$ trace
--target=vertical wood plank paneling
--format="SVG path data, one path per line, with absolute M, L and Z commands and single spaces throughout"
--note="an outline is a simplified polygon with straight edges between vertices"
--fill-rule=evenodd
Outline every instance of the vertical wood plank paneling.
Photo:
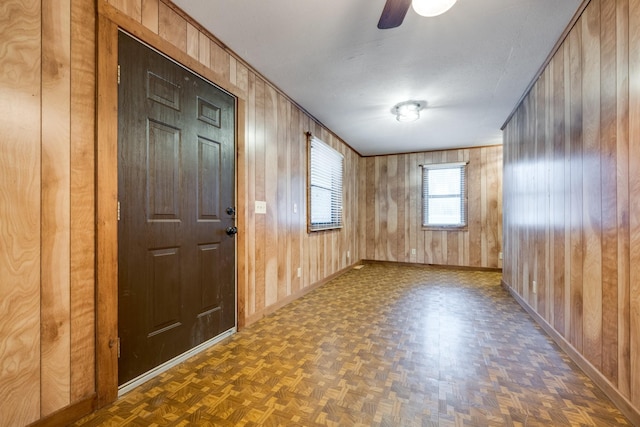
M 241 90 L 246 92 L 248 89 L 248 69 L 245 65 L 238 61 L 234 61 L 236 62 L 236 70 L 235 85 Z
M 498 268 L 498 255 L 502 248 L 501 238 L 502 234 L 502 146 L 369 157 L 364 159 L 361 173 L 363 177 L 360 191 L 366 194 L 366 203 L 360 207 L 365 211 L 366 225 L 364 233 L 366 251 L 362 256 L 367 259 L 462 266 Z M 418 165 L 433 163 L 453 162 L 468 161 L 468 226 L 466 230 L 446 231 L 422 228 L 422 170 Z M 416 255 L 410 252 L 416 248 Z
M 72 0 L 71 9 L 71 135 L 70 161 L 71 165 L 70 200 L 71 209 L 70 230 L 70 289 L 71 335 L 70 349 L 71 355 L 71 401 L 75 402 L 90 396 L 95 392 L 95 201 L 95 154 L 94 149 L 95 127 L 95 99 L 96 87 L 95 72 L 96 66 L 95 7 L 94 3 L 88 4 L 82 0 Z
M 490 244 L 488 250 L 488 265 L 491 267 L 499 267 L 499 254 L 502 250 L 502 183 L 502 147 L 489 147 L 490 159 L 488 166 L 488 194 L 487 201 L 489 213 L 488 215 L 489 225 Z
M 503 270 L 504 280 L 544 317 L 542 303 L 554 305 L 550 311 L 552 327 L 577 351 L 578 358 L 596 369 L 599 381 L 606 389 L 612 385 L 622 408 L 627 406 L 622 397 L 630 400 L 636 415 L 640 409 L 640 251 L 640 183 L 636 172 L 640 169 L 640 50 L 640 0 L 591 0 L 541 77 L 507 124 L 504 135 L 505 172 L 504 197 L 505 250 L 509 257 Z M 536 215 L 531 229 L 549 228 L 549 234 L 536 234 L 536 238 L 544 240 L 549 251 L 550 280 L 554 287 L 534 301 L 527 297 L 528 287 L 527 260 L 534 255 L 530 242 L 523 237 L 518 222 L 524 213 L 515 206 L 523 193 L 531 200 L 540 200 L 548 190 L 550 194 L 549 216 Z M 545 185 L 528 187 L 531 158 L 525 147 L 533 137 L 540 137 L 541 131 L 549 145 L 545 157 L 536 156 L 536 160 L 545 164 L 551 178 Z M 543 92 L 552 99 L 541 105 L 539 95 Z M 538 277 L 544 272 L 537 268 Z
M 70 285 L 70 112 L 70 52 L 71 48 L 70 27 L 70 0 L 56 0 L 42 4 L 42 133 L 41 248 L 41 416 L 46 416 L 70 404 Z
M 246 198 L 247 202 L 246 222 L 247 226 L 246 233 L 246 250 L 247 256 L 245 260 L 247 264 L 248 275 L 247 284 L 247 314 L 248 316 L 256 312 L 257 304 L 257 290 L 256 286 L 257 274 L 256 243 L 256 217 L 255 210 L 256 192 L 256 124 L 257 120 L 256 115 L 256 77 L 254 73 L 250 72 L 248 74 L 247 133 L 246 138 L 246 176 L 248 189 Z
M 564 96 L 565 101 L 564 104 L 565 109 L 564 114 L 564 138 L 565 142 L 564 169 L 565 173 L 564 178 L 565 190 L 563 193 L 565 218 L 564 216 L 565 232 L 564 230 L 565 240 L 564 244 L 565 252 L 564 256 L 565 264 L 564 310 L 565 324 L 564 328 L 565 332 L 564 337 L 570 341 L 571 327 L 571 311 L 572 295 L 571 291 L 572 287 L 571 272 L 572 261 L 571 252 L 572 249 L 571 242 L 572 235 L 571 230 L 571 205 L 572 201 L 570 195 L 566 193 L 571 191 L 571 127 L 571 119 L 572 121 L 571 109 L 571 44 L 568 38 L 564 41 L 564 49 L 563 53 L 565 89 Z
M 256 103 L 255 110 L 255 181 L 253 185 L 255 188 L 255 201 L 266 201 L 265 181 L 266 175 L 265 169 L 266 155 L 266 146 L 265 135 L 266 131 L 265 122 L 266 108 L 265 85 L 264 81 L 257 76 L 255 80 L 256 93 L 255 97 Z M 266 236 L 266 214 L 255 214 L 255 231 L 254 235 L 255 247 L 255 298 L 256 310 L 261 310 L 265 308 L 266 289 L 265 285 L 267 252 L 268 252 Z
M 566 44 L 558 50 L 561 54 L 555 56 L 552 61 L 553 97 L 552 133 L 553 137 L 552 162 L 551 202 L 550 214 L 551 212 L 552 239 L 550 246 L 553 269 L 552 281 L 553 285 L 553 322 L 554 328 L 564 336 L 565 332 L 565 243 L 564 198 L 565 178 L 564 162 L 565 152 L 565 137 L 564 125 L 565 99 L 564 60 L 563 50 L 566 48 Z
M 640 409 L 640 176 L 638 172 L 640 168 L 640 48 L 640 0 L 629 0 L 629 166 L 630 176 L 629 180 L 630 238 L 630 299 L 629 303 L 630 325 L 630 392 L 631 402 Z
M 199 47 L 200 38 L 199 35 L 199 31 L 193 24 L 186 22 L 186 44 L 187 48 L 186 50 L 188 55 L 196 59 L 199 59 L 200 48 Z
M 602 279 L 601 283 L 602 303 L 602 364 L 601 371 L 613 384 L 617 384 L 618 344 L 618 289 L 617 228 L 603 225 L 617 223 L 616 207 L 617 203 L 616 174 L 604 172 L 617 170 L 616 157 L 616 138 L 617 134 L 616 109 L 616 2 L 601 1 L 600 8 L 601 17 L 600 24 L 601 55 L 600 94 L 600 123 L 601 145 L 600 161 L 602 166 L 601 182 L 602 194 L 601 202 L 602 214 L 601 220 L 602 226 Z
M 421 176 L 421 170 L 419 166 L 418 156 L 415 152 L 408 156 L 408 185 L 406 185 L 406 189 L 409 194 L 408 215 L 408 220 L 406 229 L 408 234 L 409 258 L 409 262 L 413 263 L 417 262 L 417 235 L 419 234 L 420 224 L 419 206 L 421 201 L 420 192 L 421 187 L 419 183 Z M 363 208 L 368 205 L 360 205 L 364 211 L 369 209 Z
M 488 234 L 489 230 L 487 226 L 488 215 L 487 214 L 487 206 L 486 202 L 487 198 L 487 175 L 486 171 L 487 167 L 487 151 L 484 149 L 480 149 L 480 210 L 480 251 L 481 265 L 488 265 L 488 258 L 487 254 L 488 248 Z
M 291 193 L 290 184 L 291 180 L 289 163 L 289 154 L 287 148 L 290 144 L 288 135 L 290 120 L 290 109 L 288 110 L 288 104 L 286 100 L 282 95 L 278 94 L 277 101 L 278 108 L 277 113 L 278 120 L 277 133 L 277 170 L 278 172 L 276 190 L 276 199 L 278 219 L 277 218 L 278 236 L 277 289 L 277 299 L 280 300 L 290 294 L 291 284 L 291 251 L 290 242 L 291 240 L 289 222 L 289 194 Z
M 211 67 L 215 72 L 221 75 L 224 80 L 229 80 L 230 70 L 230 59 L 229 54 L 222 49 L 217 43 L 213 42 L 210 45 Z
M 143 25 L 154 33 L 158 35 L 159 29 L 159 0 L 142 0 L 141 11 L 141 21 Z
M 207 67 L 211 67 L 211 60 L 210 56 L 211 52 L 210 45 L 211 41 L 206 34 L 199 31 L 198 34 L 198 59 L 201 63 Z M 231 73 L 230 71 L 230 76 L 229 80 L 231 84 L 237 85 L 237 72 Z M 230 77 L 233 76 L 233 78 Z
M 617 170 L 616 176 L 617 198 L 617 245 L 618 305 L 618 374 L 618 387 L 621 393 L 628 398 L 630 397 L 630 331 L 629 327 L 630 317 L 630 258 L 629 193 L 629 4 L 628 0 L 616 1 L 616 134 Z
M 142 21 L 141 20 L 142 12 L 142 0 L 108 0 L 113 6 L 125 13 L 125 14 L 138 22 Z
M 247 138 L 248 132 L 247 115 L 248 111 L 247 100 L 243 99 L 238 99 L 236 105 L 237 110 L 236 133 L 236 165 L 237 181 L 235 197 L 236 209 L 236 221 L 235 223 L 238 228 L 237 241 L 237 281 L 236 286 L 238 294 L 237 303 L 237 326 L 239 330 L 246 326 L 246 322 L 248 307 L 248 257 L 247 253 L 248 249 L 248 198 L 240 196 L 243 194 L 248 195 L 248 171 Z
M 141 37 L 153 33 L 152 45 L 164 38 L 164 47 L 186 65 L 210 67 L 209 78 L 247 98 L 238 100 L 238 118 L 247 125 L 238 131 L 238 200 L 241 229 L 238 267 L 241 326 L 246 317 L 265 310 L 265 296 L 273 306 L 295 296 L 295 290 L 311 285 L 309 269 L 313 269 L 318 282 L 347 265 L 344 253 L 347 247 L 354 259 L 361 259 L 358 229 L 359 157 L 336 137 L 316 123 L 314 128 L 345 154 L 350 172 L 345 193 L 349 210 L 344 233 L 334 232 L 312 237 L 305 232 L 305 192 L 306 146 L 301 133 L 312 121 L 280 93 L 224 49 L 193 21 L 185 18 L 172 4 L 156 0 L 106 0 L 96 3 L 77 0 L 57 0 L 50 4 L 27 0 L 9 1 L 0 7 L 7 14 L 0 14 L 0 53 L 0 91 L 13 101 L 1 106 L 3 126 L 1 179 L 8 183 L 0 191 L 2 216 L 13 241 L 1 240 L 0 266 L 2 294 L 0 332 L 5 339 L 0 347 L 1 360 L 16 360 L 17 377 L 3 372 L 0 381 L 0 425 L 24 425 L 97 393 L 100 405 L 114 399 L 117 392 L 115 310 L 116 300 L 116 222 L 114 217 L 117 185 L 116 131 L 117 115 L 115 68 L 117 61 L 117 28 L 119 24 Z M 274 254 L 271 262 L 277 269 L 268 269 L 265 240 L 274 235 L 287 248 Z M 254 200 L 268 200 L 276 209 L 267 221 L 252 214 Z M 269 155 L 279 163 L 272 173 L 277 186 L 264 185 Z M 300 215 L 290 216 L 290 206 L 297 199 Z M 96 5 L 102 13 L 96 38 Z M 267 108 L 267 102 L 278 97 L 278 107 Z M 309 261 L 310 246 L 320 257 Z M 296 267 L 304 261 L 305 265 L 299 280 Z M 295 128 L 301 137 L 295 139 L 287 134 Z M 267 279 L 271 270 L 278 272 L 273 280 Z M 98 108 L 101 123 L 94 122 Z
M 159 28 L 158 32 L 161 37 L 173 43 L 176 47 L 185 52 L 187 51 L 187 21 L 172 10 L 172 9 L 162 2 L 159 2 Z
M 571 96 L 570 105 L 570 135 L 571 151 L 570 160 L 571 182 L 570 186 L 571 196 L 571 303 L 570 342 L 578 351 L 582 353 L 583 341 L 583 255 L 584 251 L 583 240 L 583 207 L 582 128 L 582 23 L 583 17 L 578 22 L 569 36 L 570 48 L 570 69 L 571 73 L 570 92 Z
M 544 296 L 545 310 L 544 317 L 551 324 L 553 324 L 554 302 L 553 270 L 551 241 L 553 241 L 553 229 L 551 217 L 551 189 L 553 185 L 553 170 L 552 166 L 553 146 L 553 116 L 554 112 L 553 93 L 553 64 L 549 62 L 549 65 L 544 72 L 545 84 L 545 111 L 544 117 L 545 121 L 544 134 L 544 158 L 541 162 L 542 166 L 541 168 L 544 174 L 545 202 L 544 210 L 545 232 L 542 243 L 544 247 L 545 254 L 543 271 L 545 292 Z
M 468 179 L 468 218 L 469 230 L 468 234 L 469 242 L 469 262 L 470 266 L 482 266 L 482 239 L 481 234 L 482 226 L 481 205 L 482 201 L 481 196 L 481 180 L 480 176 L 482 172 L 481 155 L 482 150 L 472 149 L 469 154 Z
M 535 91 L 536 122 L 534 142 L 533 166 L 534 188 L 535 205 L 532 206 L 535 217 L 532 228 L 535 249 L 534 262 L 532 273 L 533 278 L 537 283 L 537 292 L 534 297 L 536 306 L 539 313 L 546 318 L 546 280 L 545 273 L 546 243 L 544 239 L 547 227 L 545 219 L 547 208 L 546 173 L 545 154 L 546 110 L 546 100 L 547 74 L 543 73 L 536 86 Z
M 289 209 L 294 209 L 290 225 L 291 235 L 291 272 L 292 282 L 290 293 L 295 293 L 301 289 L 301 278 L 298 277 L 298 268 L 302 268 L 301 259 L 301 230 L 303 230 L 304 225 L 302 220 L 304 211 L 303 192 L 302 187 L 306 181 L 302 175 L 303 171 L 306 166 L 299 161 L 300 153 L 304 151 L 300 143 L 300 139 L 303 134 L 300 124 L 300 113 L 298 109 L 290 105 L 291 114 L 290 119 L 290 132 L 289 136 L 290 140 L 289 153 L 290 158 L 289 162 L 290 168 L 290 186 L 291 190 L 290 194 L 291 202 Z
M 365 209 L 366 213 L 366 239 L 366 258 L 371 260 L 376 259 L 375 247 L 376 231 L 376 215 L 377 209 L 371 209 L 376 203 L 376 188 L 378 188 L 375 178 L 376 172 L 375 157 L 369 157 L 365 159 L 366 167 L 363 171 L 365 173 L 366 195 L 366 203 L 367 209 Z M 376 183 L 375 187 L 368 184 L 372 182 Z
M 376 247 L 376 260 L 384 260 L 386 256 L 386 245 L 388 230 L 388 211 L 389 201 L 387 197 L 388 167 L 387 165 L 388 157 L 376 157 L 376 181 L 380 190 L 376 198 L 376 207 L 378 208 L 378 212 L 376 222 L 376 237 L 375 241 Z
M 0 202 L 1 234 L 13 238 L 0 240 L 0 320 L 0 360 L 12 369 L 3 369 L 0 373 L 0 412 L 3 426 L 27 424 L 40 418 L 40 186 L 40 152 L 41 48 L 41 1 L 9 0 L 0 7 L 0 95 L 11 102 L 0 102 L 0 126 L 2 130 L 0 165 Z
M 270 85 L 265 85 L 264 126 L 264 164 L 263 179 L 261 184 L 264 188 L 264 198 L 260 199 L 267 202 L 267 214 L 261 216 L 265 219 L 263 232 L 265 237 L 264 244 L 265 276 L 264 280 L 265 292 L 265 306 L 270 306 L 278 300 L 278 248 L 273 246 L 278 243 L 278 237 L 281 232 L 278 221 L 277 185 L 279 172 L 278 167 L 278 104 L 276 91 Z
M 386 202 L 386 219 L 387 225 L 384 230 L 383 239 L 380 243 L 385 249 L 383 253 L 383 259 L 397 261 L 398 222 L 398 202 L 397 198 L 398 178 L 398 156 L 393 155 L 387 157 L 387 170 L 384 176 L 387 182 L 386 191 L 382 196 Z
M 592 0 L 591 7 L 587 8 L 581 20 L 583 46 L 582 50 L 583 62 L 581 67 L 583 71 L 582 98 L 583 130 L 582 134 L 583 148 L 583 227 L 583 338 L 584 354 L 596 368 L 601 369 L 602 363 L 602 242 L 601 229 L 602 201 L 600 161 L 601 146 L 600 135 L 600 0 Z

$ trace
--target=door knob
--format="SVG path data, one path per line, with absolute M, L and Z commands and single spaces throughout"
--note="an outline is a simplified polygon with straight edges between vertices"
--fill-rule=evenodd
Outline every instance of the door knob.
M 230 236 L 236 235 L 238 231 L 237 227 L 233 226 L 230 226 L 225 229 L 226 234 Z
M 236 212 L 234 207 L 227 207 L 226 209 L 226 213 L 231 216 L 235 215 Z

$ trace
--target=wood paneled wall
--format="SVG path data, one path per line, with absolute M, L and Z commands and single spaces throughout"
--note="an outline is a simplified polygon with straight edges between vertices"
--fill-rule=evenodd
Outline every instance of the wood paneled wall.
M 293 299 L 358 261 L 358 181 L 359 155 L 293 103 L 288 98 L 169 3 L 158 0 L 109 1 L 59 0 L 6 0 L 0 7 L 0 95 L 5 102 L 0 102 L 0 219 L 0 426 L 25 425 L 53 414 L 58 423 L 94 408 L 97 376 L 111 375 L 113 367 L 96 366 L 96 261 L 106 242 L 96 240 L 96 225 L 104 230 L 103 218 L 115 218 L 100 195 L 111 198 L 110 179 L 96 183 L 96 155 L 115 145 L 96 146 L 96 105 L 108 105 L 114 94 L 96 91 L 96 7 L 102 21 L 120 26 L 191 67 L 238 96 L 242 128 L 238 130 L 238 199 L 240 232 L 238 236 L 238 271 L 240 323 L 249 323 Z M 341 231 L 306 233 L 306 131 L 310 131 L 345 155 L 345 226 Z M 267 201 L 267 215 L 253 214 L 254 201 Z M 115 170 L 105 171 L 101 163 L 97 176 L 115 176 Z M 115 69 L 100 69 L 114 83 Z M 98 298 L 98 304 L 115 304 L 114 300 Z M 113 52 L 115 44 L 104 43 Z
M 95 393 L 94 256 L 94 143 L 95 53 L 94 6 L 82 0 L 64 0 L 42 1 L 6 0 L 0 7 L 0 142 L 0 318 L 0 425 L 21 425 L 37 420 L 71 404 L 91 397 Z
M 360 221 L 365 227 L 361 227 L 360 252 L 364 259 L 371 260 L 458 266 L 501 268 L 500 254 L 502 245 L 502 146 L 476 148 L 370 157 L 360 159 Z M 468 190 L 468 227 L 464 230 L 449 231 L 426 229 L 422 228 L 422 173 L 421 164 L 454 162 L 468 161 Z
M 240 312 L 248 324 L 255 321 L 271 310 L 290 301 L 306 289 L 332 276 L 359 260 L 357 240 L 359 155 L 327 129 L 319 124 L 264 78 L 173 5 L 160 0 L 104 0 L 108 5 L 134 22 L 133 27 L 124 21 L 117 21 L 143 39 L 148 31 L 213 72 L 214 82 L 243 99 L 245 123 L 238 139 L 238 211 L 239 233 L 238 286 L 243 288 L 245 297 Z M 307 233 L 306 218 L 307 131 L 311 132 L 344 155 L 346 173 L 344 184 L 344 228 L 337 231 Z M 267 215 L 255 213 L 255 201 L 267 201 Z M 118 18 L 105 7 L 105 11 L 117 20 Z
M 640 404 L 640 179 L 638 173 L 640 169 L 640 0 L 591 0 L 539 79 L 506 126 L 504 136 L 504 281 L 581 358 L 593 367 L 602 381 L 634 406 L 637 414 Z M 532 288 L 536 280 L 537 292 Z

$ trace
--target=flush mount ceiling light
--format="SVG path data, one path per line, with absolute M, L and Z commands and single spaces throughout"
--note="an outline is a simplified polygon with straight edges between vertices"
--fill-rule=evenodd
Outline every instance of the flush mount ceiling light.
M 419 119 L 420 115 L 420 110 L 423 109 L 426 103 L 425 102 L 411 101 L 407 101 L 395 105 L 392 110 L 396 117 L 397 121 L 402 122 L 411 122 Z
M 434 17 L 444 13 L 450 9 L 456 2 L 456 0 L 412 0 L 412 6 L 415 12 L 420 15 L 426 17 Z

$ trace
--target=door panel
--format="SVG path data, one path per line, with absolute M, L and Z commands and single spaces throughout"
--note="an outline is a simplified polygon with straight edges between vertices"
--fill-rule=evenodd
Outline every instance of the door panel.
M 119 314 L 119 334 L 121 341 L 118 383 L 123 384 L 164 362 L 235 326 L 235 237 L 226 235 L 225 228 L 235 225 L 233 216 L 226 213 L 226 207 L 234 207 L 235 163 L 235 100 L 229 95 L 124 34 L 119 35 L 120 83 L 119 87 L 118 198 L 120 205 L 120 220 L 118 224 Z

